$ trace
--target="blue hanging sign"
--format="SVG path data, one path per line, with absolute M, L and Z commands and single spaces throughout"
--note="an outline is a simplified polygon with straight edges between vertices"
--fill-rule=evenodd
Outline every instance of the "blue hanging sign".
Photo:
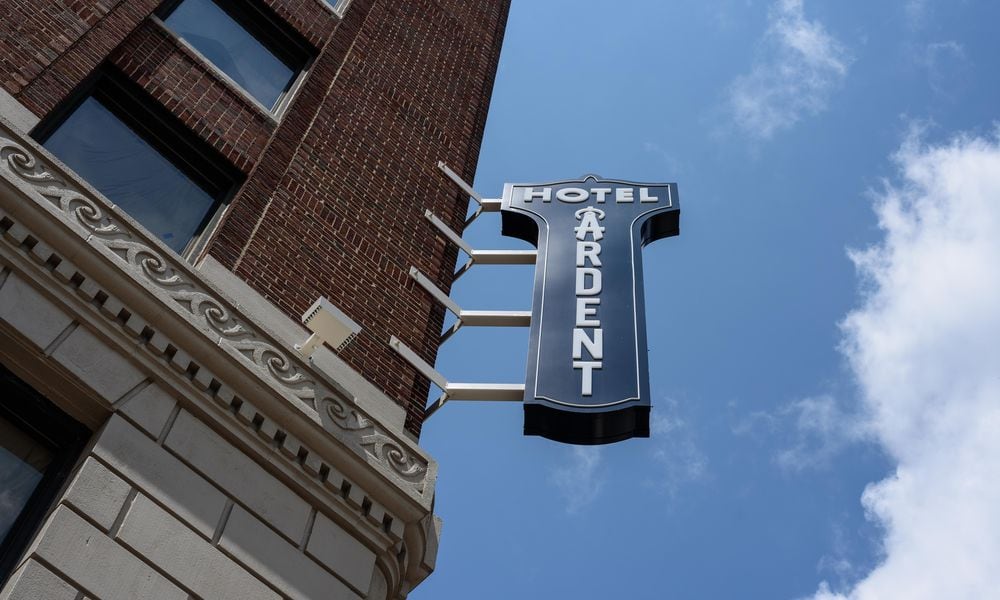
M 679 233 L 679 209 L 676 184 L 650 184 L 611 180 L 590 176 L 580 180 L 541 184 L 506 184 L 502 206 L 502 234 L 529 242 L 538 248 L 524 402 L 525 421 L 524 433 L 573 444 L 605 444 L 636 437 L 649 437 L 650 400 L 641 259 L 641 250 L 646 244 Z

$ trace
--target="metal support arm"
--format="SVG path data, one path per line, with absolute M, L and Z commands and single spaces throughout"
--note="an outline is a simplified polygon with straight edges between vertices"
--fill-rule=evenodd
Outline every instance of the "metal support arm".
M 531 311 L 462 311 L 458 314 L 458 320 L 446 331 L 442 335 L 440 340 L 442 344 L 448 340 L 464 326 L 483 327 L 530 327 Z
M 476 264 L 501 265 L 526 265 L 535 264 L 538 253 L 534 250 L 475 250 L 456 232 L 429 210 L 425 210 L 425 217 L 450 241 L 462 251 L 469 256 L 468 261 L 454 273 L 453 282 L 457 280 Z
M 531 315 L 530 311 L 467 311 L 462 308 L 415 267 L 411 267 L 409 275 L 420 285 L 436 300 L 457 317 L 456 323 L 442 335 L 441 343 L 445 342 L 464 325 L 483 327 L 525 327 L 530 326 Z
M 533 250 L 473 250 L 471 257 L 478 264 L 501 265 L 526 265 L 535 264 L 537 259 L 537 251 Z
M 425 421 L 449 401 L 491 401 L 518 402 L 522 401 L 525 387 L 523 384 L 457 383 L 451 383 L 441 374 L 393 335 L 388 343 L 397 353 L 442 390 L 442 395 L 430 405 L 425 408 Z
M 465 225 L 466 227 L 470 224 L 483 212 L 499 212 L 501 208 L 501 200 L 497 199 L 485 199 L 443 162 L 438 162 L 438 168 L 452 181 L 461 189 L 469 195 L 471 199 L 478 204 L 477 210 L 466 221 Z

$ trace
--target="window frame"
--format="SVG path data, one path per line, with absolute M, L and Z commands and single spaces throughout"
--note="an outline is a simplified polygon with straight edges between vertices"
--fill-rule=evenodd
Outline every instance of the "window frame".
M 181 120 L 137 84 L 115 68 L 103 64 L 31 131 L 31 137 L 43 145 L 87 99 L 94 98 L 115 117 L 211 197 L 214 202 L 179 256 L 190 261 L 203 250 L 216 227 L 245 180 L 245 175 L 208 142 L 200 138 Z M 133 217 L 139 225 L 144 225 Z M 158 238 L 149 231 L 151 237 Z
M 251 100 L 267 114 L 277 120 L 284 114 L 310 70 L 317 53 L 316 49 L 303 36 L 265 4 L 257 0 L 209 0 L 240 26 L 278 60 L 295 73 L 284 88 L 272 107 L 267 106 L 239 84 L 167 23 L 169 17 L 184 0 L 165 0 L 152 15 L 155 22 L 199 56 L 206 65 L 242 94 Z
M 338 18 L 343 18 L 347 9 L 351 4 L 351 0 L 315 0 L 319 3 L 335 14 Z
M 7 534 L 0 542 L 0 588 L 8 580 L 18 565 L 18 561 L 35 536 L 42 523 L 74 469 L 91 435 L 91 431 L 71 418 L 0 363 L 0 389 L 3 399 L 0 403 L 0 415 L 18 427 L 53 453 L 53 459 Z

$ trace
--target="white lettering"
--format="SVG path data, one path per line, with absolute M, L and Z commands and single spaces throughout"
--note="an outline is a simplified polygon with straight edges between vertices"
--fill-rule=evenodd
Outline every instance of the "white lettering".
M 591 209 L 585 209 L 578 214 L 578 218 L 581 218 L 581 224 L 574 228 L 577 240 L 585 240 L 587 235 L 591 235 L 594 241 L 598 241 L 602 239 L 605 228 L 599 224 L 599 218 L 603 218 L 603 212 L 600 215 Z
M 556 195 L 558 200 L 569 203 L 577 203 L 585 201 L 589 199 L 590 194 L 587 190 L 580 188 L 563 188 L 558 191 Z
M 576 296 L 594 296 L 600 294 L 602 290 L 602 280 L 601 271 L 596 268 L 577 268 L 576 273 Z M 588 275 L 591 279 L 591 285 L 587 286 L 587 279 Z
M 556 191 L 556 199 L 562 202 L 574 204 L 584 202 L 592 197 L 596 198 L 596 203 L 601 204 L 608 202 L 610 196 L 614 196 L 616 203 L 634 203 L 636 199 L 636 193 L 638 189 L 638 202 L 643 203 L 656 203 L 660 201 L 660 197 L 652 194 L 650 188 L 619 187 L 615 189 L 609 188 L 593 188 L 589 190 L 576 187 L 568 187 Z M 552 188 L 545 187 L 541 188 L 522 188 L 522 200 L 527 203 L 539 200 L 546 202 L 552 202 Z
M 523 194 L 523 201 L 529 203 L 536 199 L 540 199 L 544 202 L 551 202 L 551 188 L 542 188 L 540 191 L 535 188 L 525 188 Z
M 586 241 L 578 241 L 576 248 L 576 267 L 584 267 L 587 260 L 589 260 L 592 266 L 598 267 L 603 266 L 599 257 L 602 248 L 598 242 Z
M 582 369 L 582 396 L 592 396 L 593 392 L 593 370 L 602 368 L 602 362 L 598 361 L 574 361 L 573 364 L 574 369 Z
M 634 203 L 634 192 L 633 188 L 618 187 L 616 191 L 616 203 Z
M 593 329 L 593 340 L 588 336 L 585 330 L 577 328 L 573 330 L 573 358 L 579 360 L 583 358 L 584 346 L 594 360 L 599 360 L 603 359 L 603 329 Z
M 592 188 L 591 193 L 597 197 L 597 202 L 602 204 L 606 202 L 607 197 L 613 190 L 610 188 Z
M 597 313 L 597 308 L 600 304 L 600 298 L 589 297 L 591 298 L 577 298 L 575 327 L 601 327 L 601 322 L 597 319 L 592 319 L 588 317 L 596 317 Z
M 574 229 L 577 238 L 576 255 L 576 271 L 575 290 L 577 298 L 576 311 L 576 324 L 572 336 L 573 368 L 581 370 L 581 395 L 591 397 L 593 388 L 593 371 L 603 367 L 603 330 L 597 314 L 602 286 L 602 279 L 600 254 L 604 228 L 599 222 L 606 216 L 603 210 L 590 206 L 576 211 L 575 216 L 582 223 Z M 584 347 L 593 360 L 583 362 Z M 593 327 L 593 338 L 581 327 Z M 600 196 L 602 203 L 604 198 L 611 190 L 607 188 Z M 591 267 L 585 266 L 589 260 Z M 589 234 L 592 240 L 586 240 Z

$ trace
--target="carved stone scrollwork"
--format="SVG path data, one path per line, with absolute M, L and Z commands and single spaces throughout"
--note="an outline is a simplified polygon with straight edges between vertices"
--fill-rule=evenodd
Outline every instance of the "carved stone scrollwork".
M 417 486 L 422 493 L 427 472 L 427 464 L 420 461 L 406 451 L 392 438 L 379 429 L 374 422 L 353 406 L 348 406 L 347 402 L 333 396 L 329 396 L 322 399 L 321 415 L 335 427 L 352 434 L 352 439 L 356 439 L 360 447 L 368 454 L 389 465 L 396 475 Z
M 418 454 L 407 448 L 405 443 L 377 424 L 350 400 L 340 398 L 309 372 L 297 356 L 285 351 L 251 323 L 238 317 L 228 303 L 182 265 L 184 260 L 154 242 L 150 236 L 121 216 L 101 197 L 76 184 L 70 175 L 63 175 L 45 158 L 44 150 L 29 149 L 30 142 L 21 143 L 12 137 L 20 137 L 4 128 L 0 130 L 0 174 L 14 182 L 28 187 L 60 212 L 68 222 L 82 229 L 92 241 L 102 245 L 121 261 L 124 269 L 173 300 L 175 309 L 200 326 L 218 335 L 220 344 L 228 346 L 280 389 L 301 401 L 320 416 L 325 428 L 360 454 L 407 483 L 419 494 L 425 494 L 429 463 Z

